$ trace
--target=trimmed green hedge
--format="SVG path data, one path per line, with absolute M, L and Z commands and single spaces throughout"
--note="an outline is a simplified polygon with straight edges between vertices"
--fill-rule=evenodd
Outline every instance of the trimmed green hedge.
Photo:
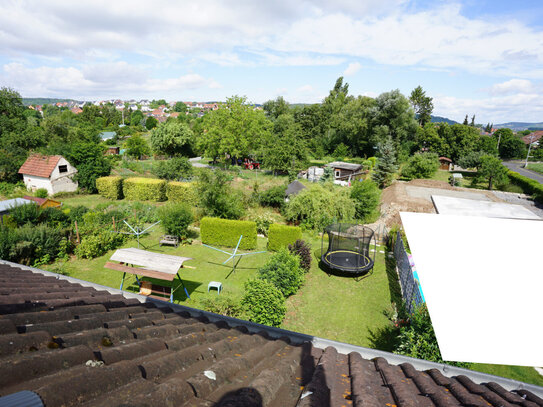
M 302 228 L 295 226 L 289 226 L 277 224 L 271 224 L 269 228 L 268 235 L 268 250 L 275 251 L 288 247 L 288 245 L 293 244 L 299 239 L 302 239 Z
M 123 191 L 125 198 L 129 200 L 148 201 L 153 201 L 157 202 L 166 200 L 166 181 L 157 179 L 133 177 L 135 178 L 126 178 L 123 183 Z
M 182 182 L 172 181 L 167 184 L 166 189 L 166 195 L 169 201 L 178 202 L 183 202 L 188 204 L 192 206 L 196 205 L 197 201 L 197 195 L 195 187 L 192 183 L 186 182 Z
M 533 195 L 534 200 L 540 203 L 543 203 L 543 185 L 537 181 L 524 176 L 518 173 L 513 171 L 509 171 L 508 175 L 512 183 L 517 185 L 521 187 L 526 194 Z
M 96 185 L 99 195 L 109 199 L 118 200 L 123 198 L 123 181 L 122 177 L 118 176 L 108 176 L 106 177 L 101 177 L 96 179 Z
M 244 235 L 239 248 L 243 249 L 255 249 L 257 245 L 257 232 L 256 223 L 251 221 L 246 221 L 230 220 L 218 218 L 204 217 L 200 223 L 200 232 L 202 243 L 221 246 L 234 247 L 237 245 L 240 235 Z

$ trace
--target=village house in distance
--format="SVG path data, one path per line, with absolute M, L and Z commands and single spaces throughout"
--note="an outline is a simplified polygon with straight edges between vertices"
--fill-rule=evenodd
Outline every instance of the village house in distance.
M 47 156 L 38 154 L 34 154 L 29 157 L 21 167 L 18 172 L 22 174 L 24 183 L 27 188 L 33 191 L 42 188 L 46 189 L 51 196 L 59 192 L 72 192 L 77 190 L 78 183 L 71 179 L 77 172 L 76 168 L 71 165 L 65 158 L 59 155 L 51 156 Z

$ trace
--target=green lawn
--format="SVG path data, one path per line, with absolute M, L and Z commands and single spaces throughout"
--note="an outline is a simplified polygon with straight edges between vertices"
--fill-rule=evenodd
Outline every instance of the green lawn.
M 543 174 L 543 163 L 529 163 L 528 165 L 528 169 L 534 171 L 538 172 Z
M 372 274 L 358 282 L 351 278 L 329 276 L 318 267 L 318 258 L 320 251 L 320 238 L 310 233 L 304 233 L 304 239 L 311 244 L 314 256 L 312 266 L 300 291 L 287 300 L 287 314 L 281 328 L 356 345 L 390 351 L 396 334 L 386 315 L 391 309 L 391 302 L 399 303 L 399 289 L 393 261 L 380 252 L 383 247 L 377 247 L 376 265 Z M 245 281 L 256 276 L 257 271 L 272 254 L 266 253 L 243 257 L 232 274 L 232 263 L 221 264 L 227 259 L 227 255 L 205 247 L 198 243 L 197 236 L 194 244 L 175 248 L 158 245 L 159 237 L 165 232 L 157 225 L 150 234 L 141 239 L 142 248 L 157 252 L 194 258 L 184 264 L 195 269 L 184 268 L 180 273 L 192 298 L 187 299 L 181 287 L 175 291 L 175 302 L 199 309 L 201 300 L 218 296 L 217 291 L 206 292 L 209 281 L 220 281 L 223 285 L 223 292 L 219 295 L 239 297 L 243 295 Z M 73 258 L 62 266 L 61 270 L 74 277 L 119 289 L 123 273 L 103 268 L 114 251 L 110 251 L 104 256 L 90 260 Z M 472 370 L 483 372 L 543 386 L 543 378 L 533 368 L 482 364 L 472 364 Z M 95 195 L 80 195 L 62 200 L 69 205 L 84 205 L 92 207 L 105 202 L 113 202 Z M 138 292 L 134 276 L 128 275 L 123 289 Z M 258 237 L 258 250 L 265 250 L 267 239 Z M 59 272 L 59 265 L 41 266 L 49 270 Z M 137 247 L 136 240 L 129 240 L 124 247 Z

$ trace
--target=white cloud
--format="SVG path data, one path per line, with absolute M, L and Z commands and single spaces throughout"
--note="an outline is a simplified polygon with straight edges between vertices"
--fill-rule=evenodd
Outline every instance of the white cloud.
M 465 115 L 468 114 L 469 118 L 475 113 L 477 123 L 501 123 L 511 121 L 540 122 L 543 114 L 543 100 L 538 93 L 526 93 L 528 94 L 516 93 L 518 94 L 505 95 L 490 97 L 481 99 L 452 97 L 443 95 L 434 97 L 434 115 L 443 116 L 447 117 L 461 123 L 464 119 Z
M 361 69 L 361 64 L 357 62 L 355 62 L 349 64 L 343 73 L 344 76 L 349 76 L 353 75 Z
M 205 78 L 198 74 L 189 74 L 176 77 L 160 79 L 148 77 L 147 73 L 139 68 L 122 62 L 111 64 L 88 65 L 80 69 L 74 67 L 62 68 L 47 67 L 29 68 L 20 63 L 12 63 L 4 65 L 0 75 L 0 83 L 16 89 L 24 96 L 67 96 L 83 99 L 98 97 L 106 98 L 129 95 L 136 97 L 144 96 L 157 97 L 181 97 L 182 93 L 191 90 L 208 88 L 217 89 L 222 86 L 213 79 Z
M 543 50 L 542 31 L 504 17 L 497 30 L 496 21 L 463 17 L 460 4 L 438 3 L 432 9 L 414 12 L 408 0 L 368 1 L 342 0 L 338 2 L 320 0 L 297 2 L 282 1 L 262 3 L 243 0 L 234 3 L 217 0 L 210 0 L 204 4 L 158 0 L 154 2 L 90 0 L 77 2 L 22 0 L 0 6 L 0 53 L 7 55 L 31 54 L 49 56 L 66 56 L 82 60 L 91 56 L 130 53 L 150 56 L 155 59 L 200 58 L 222 65 L 237 66 L 250 62 L 262 65 L 330 65 L 342 63 L 346 57 L 364 57 L 386 65 L 416 66 L 440 69 L 455 69 L 483 74 L 543 78 Z M 250 57 L 260 54 L 262 58 Z
M 532 82 L 528 80 L 518 79 L 512 79 L 505 82 L 495 84 L 489 89 L 489 93 L 495 95 L 500 95 L 520 93 L 529 93 L 535 91 L 534 86 Z

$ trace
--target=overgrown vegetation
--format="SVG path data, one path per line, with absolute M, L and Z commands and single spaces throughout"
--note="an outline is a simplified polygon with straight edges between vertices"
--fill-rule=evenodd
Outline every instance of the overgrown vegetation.
M 259 279 L 271 282 L 282 293 L 285 298 L 297 292 L 297 291 L 303 282 L 304 274 L 300 266 L 300 260 L 298 256 L 290 253 L 290 252 L 287 248 L 283 248 L 273 255 L 263 267 L 259 269 L 258 276 Z

